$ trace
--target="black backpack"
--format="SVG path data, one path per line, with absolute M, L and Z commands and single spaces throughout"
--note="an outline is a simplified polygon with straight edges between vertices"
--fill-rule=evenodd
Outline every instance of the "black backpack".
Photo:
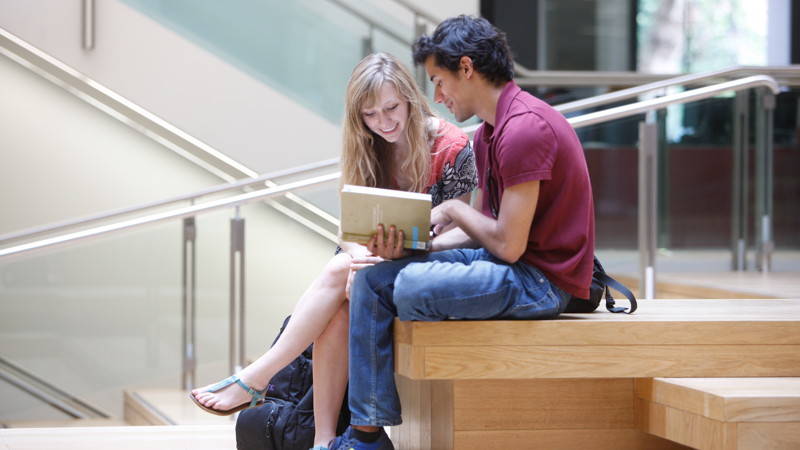
M 629 314 L 633 313 L 637 308 L 637 302 L 635 297 L 629 289 L 606 273 L 596 256 L 594 258 L 593 276 L 590 288 L 590 299 L 583 299 L 573 296 L 568 303 L 565 312 L 568 313 L 589 313 L 596 310 L 605 295 L 607 310 L 613 313 L 620 313 L 625 312 Z M 608 287 L 612 287 L 627 297 L 630 302 L 630 310 L 626 311 L 628 308 L 615 306 L 615 302 Z
M 244 410 L 239 414 L 236 424 L 236 432 L 237 450 L 306 450 L 312 447 L 314 434 L 312 373 L 313 346 L 309 346 L 306 350 L 271 379 L 264 403 L 254 408 Z M 350 422 L 350 414 L 345 395 L 337 426 L 336 435 L 342 434 Z M 273 344 L 280 337 L 289 321 L 287 316 Z

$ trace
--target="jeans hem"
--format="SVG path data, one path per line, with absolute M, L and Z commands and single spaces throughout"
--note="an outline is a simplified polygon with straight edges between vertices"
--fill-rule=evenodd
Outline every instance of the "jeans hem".
M 374 426 L 378 427 L 389 426 L 394 426 L 402 424 L 402 419 L 398 418 L 393 420 L 380 420 L 376 419 L 372 420 L 362 420 L 356 419 L 351 417 L 350 425 L 359 426 Z

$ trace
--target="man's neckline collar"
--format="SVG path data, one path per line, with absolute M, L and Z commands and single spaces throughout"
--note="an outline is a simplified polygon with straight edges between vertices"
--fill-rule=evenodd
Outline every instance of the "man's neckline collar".
M 483 135 L 485 140 L 489 141 L 494 139 L 496 130 L 501 129 L 504 124 L 513 100 L 522 89 L 512 80 L 504 86 L 498 99 L 495 117 L 495 124 L 493 127 L 487 123 L 484 123 L 485 127 L 491 127 L 492 129 L 490 136 Z

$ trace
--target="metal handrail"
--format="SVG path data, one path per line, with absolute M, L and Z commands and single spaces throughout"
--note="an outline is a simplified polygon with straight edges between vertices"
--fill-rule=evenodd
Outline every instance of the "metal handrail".
M 528 71 L 516 70 L 519 76 L 515 77 L 515 82 L 523 87 L 560 86 L 584 87 L 613 86 L 617 87 L 626 86 L 637 86 L 690 75 L 668 74 L 653 74 L 637 72 L 623 71 Z M 728 75 L 763 73 L 774 77 L 780 80 L 782 84 L 789 86 L 800 86 L 800 67 L 796 66 L 742 66 Z
M 646 100 L 635 103 L 586 114 L 568 119 L 568 121 L 574 128 L 578 128 L 614 120 L 663 108 L 667 106 L 677 104 L 709 98 L 726 91 L 737 91 L 757 87 L 767 87 L 775 96 L 781 91 L 777 82 L 771 77 L 764 75 L 757 75 L 739 79 L 656 98 Z
M 115 232 L 133 229 L 146 225 L 181 218 L 193 216 L 223 208 L 237 206 L 252 202 L 277 196 L 298 189 L 312 186 L 336 180 L 340 177 L 340 172 L 332 173 L 286 184 L 237 195 L 232 197 L 210 201 L 186 207 L 179 208 L 168 211 L 131 219 L 65 234 L 58 236 L 0 249 L 0 257 L 20 254 L 40 249 L 87 239 Z
M 243 177 L 254 178 L 258 173 L 187 133 L 69 66 L 6 30 L 0 27 L 0 53 L 69 92 L 88 103 L 180 155 L 222 179 L 232 183 Z M 285 198 L 329 223 L 337 222 L 329 214 L 288 192 Z M 330 234 L 321 227 L 303 219 L 289 208 L 270 202 L 270 206 L 302 223 L 325 237 L 330 239 Z M 9 236 L 3 236 L 0 242 Z
M 7 248 L 0 250 L 0 257 L 21 253 L 36 249 L 136 227 L 146 224 L 177 218 L 192 216 L 207 211 L 241 204 L 290 192 L 296 189 L 334 180 L 340 176 L 340 172 L 273 187 L 214 201 L 164 212 L 80 231 Z M 781 88 L 771 76 L 758 75 L 682 92 L 571 118 L 567 120 L 574 128 L 578 128 L 610 121 L 663 108 L 670 105 L 705 99 L 727 91 L 735 91 L 757 87 L 766 87 L 774 94 L 778 94 Z
M 677 86 L 704 82 L 715 79 L 730 78 L 739 74 L 756 72 L 757 74 L 774 76 L 779 75 L 794 75 L 800 80 L 800 65 L 792 66 L 737 66 L 721 70 L 692 74 L 688 74 L 644 84 L 638 86 L 561 104 L 554 107 L 562 114 L 609 104 L 636 97 L 650 92 Z
M 763 86 L 769 88 L 773 94 L 777 95 L 780 91 L 780 87 L 773 77 L 765 75 L 752 76 L 669 95 L 590 113 L 568 119 L 569 123 L 576 128 L 587 126 L 637 114 L 661 108 L 673 104 L 684 103 L 695 100 L 699 100 L 712 97 L 722 92 L 731 90 L 735 91 L 758 86 Z M 461 128 L 466 133 L 471 135 L 480 127 L 481 123 Z M 557 105 L 553 108 L 563 113 L 563 105 Z
M 109 418 L 110 414 L 72 395 L 14 364 L 0 356 L 0 379 L 12 385 L 69 416 L 76 419 L 101 418 Z
M 236 189 L 244 188 L 253 184 L 264 183 L 269 183 L 269 187 L 278 186 L 270 181 L 277 178 L 294 175 L 338 165 L 339 159 L 333 158 L 284 170 L 273 172 L 256 177 L 244 179 L 231 183 L 226 183 L 174 197 L 124 208 L 107 211 L 99 214 L 36 227 L 0 235 L 0 245 L 6 244 L 10 241 L 30 238 L 46 233 L 50 233 L 110 219 L 121 216 L 140 212 L 162 206 L 183 201 L 193 201 L 202 197 Z

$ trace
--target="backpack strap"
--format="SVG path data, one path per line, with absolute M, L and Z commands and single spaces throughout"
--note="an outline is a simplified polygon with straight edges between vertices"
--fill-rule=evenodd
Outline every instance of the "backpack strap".
M 621 283 L 611 277 L 603 270 L 601 274 L 601 280 L 605 286 L 606 307 L 609 312 L 616 313 L 620 313 L 624 312 L 628 314 L 631 314 L 636 311 L 638 305 L 635 297 L 631 291 Z M 612 287 L 626 296 L 630 303 L 630 309 L 622 307 L 616 307 L 614 299 L 611 294 L 610 287 Z

